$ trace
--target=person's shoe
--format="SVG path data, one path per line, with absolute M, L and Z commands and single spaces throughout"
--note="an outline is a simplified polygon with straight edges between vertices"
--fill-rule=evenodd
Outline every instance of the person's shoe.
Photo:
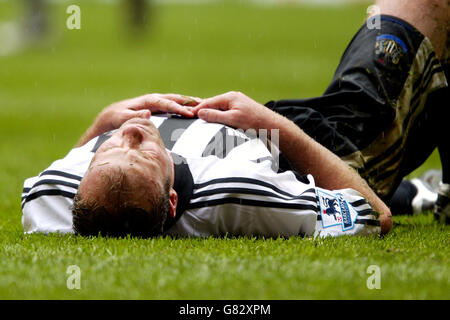
M 442 176 L 442 172 L 438 170 L 430 170 L 426 172 L 420 177 L 412 179 L 411 182 L 417 189 L 417 193 L 412 201 L 413 214 L 419 214 L 425 211 L 433 210 L 438 197 L 439 184 L 441 180 Z
M 434 207 L 434 216 L 437 221 L 441 223 L 444 223 L 448 225 L 450 224 L 450 184 L 445 184 L 441 183 L 439 187 L 438 196 L 437 200 Z
M 427 171 L 419 178 L 426 183 L 433 192 L 437 193 L 439 190 L 442 179 L 442 171 L 440 170 L 432 169 Z

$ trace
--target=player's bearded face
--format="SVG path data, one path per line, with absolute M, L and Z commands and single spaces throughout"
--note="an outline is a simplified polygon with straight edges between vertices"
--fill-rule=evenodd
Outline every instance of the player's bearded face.
M 80 191 L 84 197 L 90 197 L 105 206 L 112 203 L 108 197 L 105 176 L 120 172 L 127 176 L 128 182 L 127 199 L 122 199 L 145 209 L 149 205 L 146 201 L 148 194 L 157 190 L 163 190 L 168 180 L 173 186 L 173 160 L 166 150 L 156 127 L 148 119 L 135 118 L 126 122 L 98 149 L 80 186 Z

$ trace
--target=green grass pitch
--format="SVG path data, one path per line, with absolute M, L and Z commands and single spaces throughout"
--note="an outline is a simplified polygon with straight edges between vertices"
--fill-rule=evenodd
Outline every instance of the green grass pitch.
M 68 30 L 65 26 L 67 4 L 52 6 L 52 35 L 45 43 L 0 58 L 0 299 L 450 299 L 449 228 L 435 224 L 430 213 L 413 217 L 396 217 L 393 231 L 383 239 L 375 237 L 347 237 L 316 240 L 306 238 L 278 239 L 236 238 L 181 239 L 161 238 L 149 240 L 129 239 L 81 238 L 68 235 L 24 235 L 21 223 L 20 196 L 23 180 L 38 173 L 70 150 L 101 108 L 115 101 L 151 92 L 173 92 L 206 97 L 237 89 L 262 103 L 272 99 L 306 97 L 322 94 L 330 80 L 344 49 L 364 20 L 366 7 L 361 5 L 342 7 L 279 6 L 275 7 L 255 6 L 234 2 L 197 5 L 155 5 L 150 33 L 143 37 L 129 35 L 123 28 L 119 6 L 77 0 L 82 12 L 81 30 Z M 21 15 L 17 1 L 2 1 L 0 5 L 0 24 Z M 66 284 L 69 265 L 78 265 L 81 271 L 81 289 L 69 290 Z M 368 268 L 372 265 L 380 266 L 382 288 L 371 290 L 367 288 Z M 440 167 L 438 154 L 434 154 L 414 175 L 419 175 L 427 169 Z

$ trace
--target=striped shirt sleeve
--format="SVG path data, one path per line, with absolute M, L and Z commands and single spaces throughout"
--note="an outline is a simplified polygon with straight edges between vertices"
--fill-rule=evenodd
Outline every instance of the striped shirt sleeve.
M 94 153 L 92 152 L 95 148 L 98 141 L 101 137 L 97 137 L 81 147 L 72 149 L 64 158 L 54 162 L 45 170 L 37 176 L 25 180 L 24 185 L 21 202 L 22 210 L 22 222 L 25 233 L 32 233 L 36 232 L 49 233 L 55 232 L 68 233 L 73 233 L 72 222 L 71 206 L 81 180 L 89 165 Z

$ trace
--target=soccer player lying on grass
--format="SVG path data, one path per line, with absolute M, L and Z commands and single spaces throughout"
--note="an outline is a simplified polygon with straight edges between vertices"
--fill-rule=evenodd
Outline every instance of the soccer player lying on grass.
M 316 236 L 385 233 L 391 228 L 390 211 L 359 176 L 335 155 L 311 139 L 287 119 L 262 106 L 268 121 L 278 122 L 281 151 L 287 158 L 278 152 L 276 145 L 255 134 L 196 119 L 187 104 L 196 105 L 199 99 L 174 95 L 152 94 L 113 104 L 100 114 L 73 150 L 65 158 L 55 162 L 37 177 L 26 179 L 23 200 L 23 224 L 26 232 L 75 232 L 82 235 L 136 236 L 147 237 L 163 234 L 189 236 L 255 235 L 260 236 Z M 185 117 L 156 116 L 157 112 L 177 112 Z M 290 150 L 282 150 L 285 146 L 292 148 L 285 138 L 296 146 Z M 269 133 L 273 142 L 277 131 Z
M 388 201 L 403 177 L 419 166 L 437 146 L 443 163 L 443 177 L 436 208 L 436 216 L 442 220 L 448 219 L 450 189 L 449 184 L 449 154 L 445 122 L 442 108 L 448 100 L 448 84 L 443 69 L 448 67 L 445 50 L 448 30 L 448 5 L 447 1 L 414 0 L 410 1 L 377 1 L 383 15 L 373 17 L 359 31 L 344 54 L 333 81 L 322 97 L 305 100 L 283 100 L 266 104 L 267 109 L 241 94 L 232 93 L 204 101 L 193 110 L 204 120 L 227 123 L 241 128 L 268 129 L 279 128 L 281 152 L 291 161 L 280 161 L 281 170 L 295 176 L 294 171 L 315 176 L 317 186 L 327 189 L 353 188 L 364 195 L 376 211 L 381 212 L 381 232 L 390 229 L 390 213 L 382 201 L 375 196 L 362 180 L 323 148 L 308 138 L 307 134 L 333 152 L 359 172 L 382 199 Z M 369 212 L 366 208 L 360 210 L 354 224 L 346 227 L 343 217 L 346 205 L 338 206 L 340 198 L 333 192 L 323 192 L 315 188 L 319 206 L 313 210 L 318 220 L 313 231 L 298 220 L 283 220 L 281 213 L 264 220 L 263 213 L 286 212 L 293 208 L 312 209 L 314 201 L 304 188 L 313 179 L 299 177 L 296 181 L 302 183 L 288 193 L 273 182 L 284 181 L 280 176 L 272 176 L 261 166 L 251 172 L 252 163 L 263 164 L 276 162 L 272 154 L 261 158 L 249 156 L 249 151 L 241 152 L 249 144 L 243 143 L 218 162 L 223 164 L 237 156 L 245 160 L 218 167 L 211 172 L 219 172 L 226 176 L 193 185 L 193 198 L 179 196 L 178 209 L 174 206 L 176 195 L 171 192 L 177 184 L 176 173 L 172 189 L 169 182 L 169 218 L 164 230 L 180 234 L 206 235 L 223 233 L 232 230 L 231 234 L 312 234 L 340 234 L 361 232 L 360 223 L 369 226 L 370 219 L 359 219 Z M 69 175 L 49 169 L 39 177 L 26 180 L 23 201 L 25 231 L 72 231 L 70 216 L 67 209 L 89 164 L 85 160 L 74 163 L 78 174 Z M 124 164 L 110 161 L 108 157 L 116 155 L 119 148 L 103 149 L 99 147 L 109 135 L 103 135 L 88 143 L 86 147 L 72 151 L 74 155 L 97 150 L 109 156 L 100 163 L 94 161 L 79 190 L 78 200 L 75 206 L 75 220 L 82 221 L 82 217 L 92 217 L 82 212 L 97 212 L 101 216 L 110 217 L 107 207 L 120 212 L 112 203 L 138 205 L 129 198 L 138 184 L 130 184 L 123 168 L 118 174 L 95 174 L 113 168 L 122 168 Z M 186 125 L 186 120 L 155 120 L 166 136 L 162 135 L 166 148 L 185 156 L 200 158 L 196 167 L 190 159 L 181 162 L 194 171 L 202 172 L 203 165 L 211 169 L 205 159 L 206 149 L 220 149 L 210 138 L 224 129 L 217 130 L 201 121 Z M 114 125 L 103 125 L 101 120 L 87 132 L 83 143 L 108 130 L 119 127 L 122 121 L 115 121 Z M 293 227 L 297 231 L 254 229 L 255 221 L 265 221 L 267 226 Z M 182 106 L 162 107 L 155 102 L 143 104 L 154 111 L 181 111 Z M 236 179 L 236 175 L 255 174 L 260 170 L 267 173 L 259 184 L 255 178 Z M 225 128 L 224 140 L 238 138 L 248 141 L 230 128 Z M 197 134 L 180 136 L 170 129 L 188 128 Z M 54 164 L 52 168 L 67 168 L 72 167 L 63 161 Z M 354 206 L 365 203 L 362 199 L 351 201 L 348 192 L 345 196 Z M 48 204 L 51 196 L 60 201 L 61 207 Z M 256 215 L 243 216 L 243 208 L 251 209 Z M 117 134 L 140 129 L 124 130 L 122 127 L 111 141 L 117 142 Z M 275 113 L 270 113 L 268 108 L 292 120 L 298 127 Z M 190 101 L 170 96 L 182 105 Z M 247 170 L 237 172 L 226 172 L 230 167 Z M 59 179 L 42 180 L 53 174 L 59 175 Z M 274 210 L 261 210 L 263 205 L 272 205 Z M 235 186 L 251 181 L 252 187 Z M 161 180 L 153 189 L 163 189 Z M 100 202 L 89 201 L 89 193 Z M 94 228 L 79 233 L 96 233 Z M 379 28 L 368 28 L 379 21 Z M 263 200 L 255 197 L 270 197 L 271 201 Z M 150 188 L 145 182 L 140 191 Z M 194 173 L 194 181 L 203 175 Z M 129 167 L 139 167 L 129 160 Z M 247 119 L 247 114 L 253 114 L 255 118 Z M 254 154 L 263 155 L 262 148 Z M 261 120 L 260 115 L 271 115 Z M 49 181 L 57 183 L 49 187 Z M 220 110 L 203 110 L 209 108 Z
M 266 107 L 290 119 L 307 134 L 337 155 L 359 173 L 380 198 L 390 205 L 394 214 L 399 211 L 412 211 L 411 204 L 417 192 L 416 186 L 404 181 L 393 200 L 393 195 L 403 178 L 421 165 L 437 147 L 440 154 L 442 166 L 442 181 L 435 206 L 435 218 L 450 223 L 450 144 L 448 138 L 448 119 L 443 115 L 448 113 L 449 101 L 449 69 L 450 39 L 449 2 L 445 0 L 377 0 L 376 4 L 382 14 L 371 16 L 354 37 L 345 52 L 330 85 L 322 96 L 310 99 L 270 101 Z M 255 103 L 243 96 L 224 95 L 203 101 L 195 110 L 202 119 L 242 127 L 248 126 L 246 114 L 248 105 Z M 278 124 L 261 122 L 270 127 L 264 127 L 254 119 L 255 129 L 262 128 L 269 129 Z M 291 144 L 284 150 L 295 148 L 295 143 L 281 140 L 279 142 Z M 428 208 L 415 205 L 417 212 Z M 406 204 L 406 209 L 398 208 L 402 202 Z M 218 109 L 200 111 L 206 108 Z M 265 109 L 257 107 L 261 113 Z

